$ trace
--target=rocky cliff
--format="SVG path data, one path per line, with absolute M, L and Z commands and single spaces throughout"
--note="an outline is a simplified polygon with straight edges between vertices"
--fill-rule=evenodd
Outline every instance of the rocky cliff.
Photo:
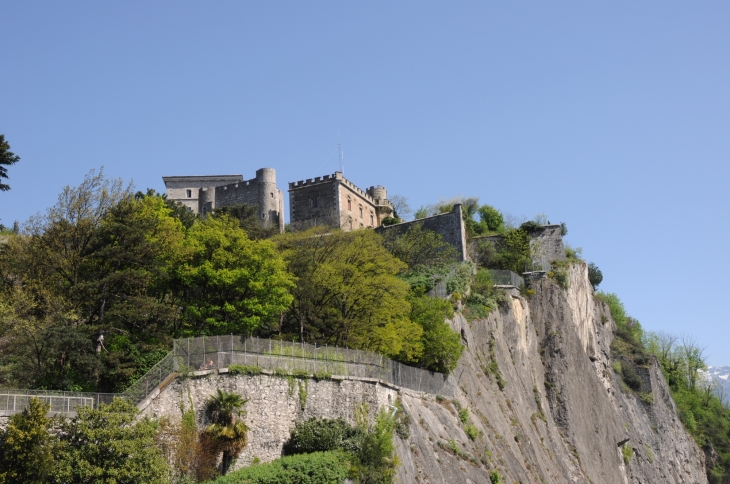
M 264 462 L 278 457 L 294 423 L 312 416 L 343 417 L 352 423 L 356 406 L 362 401 L 368 402 L 372 413 L 399 398 L 411 418 L 410 435 L 395 437 L 401 465 L 397 476 L 402 483 L 485 483 L 498 472 L 503 483 L 706 483 L 703 454 L 683 428 L 666 383 L 656 363 L 640 371 L 643 387 L 636 393 L 623 386 L 612 369 L 609 350 L 615 327 L 607 308 L 594 299 L 584 264 L 571 266 L 568 290 L 547 279 L 535 283 L 535 293 L 527 299 L 514 292 L 500 310 L 492 312 L 487 319 L 469 322 L 457 315 L 451 323 L 461 334 L 467 347 L 454 374 L 458 387 L 455 398 L 425 395 L 364 380 L 296 381 L 272 375 L 240 376 L 217 374 L 175 381 L 149 402 L 144 411 L 149 415 L 180 415 L 180 401 L 193 403 L 202 420 L 203 401 L 218 388 L 239 392 L 249 400 L 247 422 L 251 429 L 250 442 L 235 467 L 247 465 L 257 458 Z

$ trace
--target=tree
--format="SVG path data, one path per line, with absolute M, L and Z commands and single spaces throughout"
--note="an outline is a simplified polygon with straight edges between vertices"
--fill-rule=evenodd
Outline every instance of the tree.
M 488 231 L 500 233 L 505 230 L 504 223 L 504 218 L 501 212 L 489 205 L 483 205 L 479 207 L 478 212 L 480 217 L 480 221 L 485 224 Z
M 288 308 L 293 298 L 289 291 L 294 287 L 294 278 L 287 270 L 285 262 L 273 242 L 266 240 L 255 241 L 248 238 L 238 221 L 227 216 L 217 216 L 198 221 L 188 230 L 185 245 L 191 256 L 177 270 L 176 294 L 178 300 L 185 304 L 183 334 L 190 335 L 250 334 L 261 326 L 278 322 L 281 312 Z
M 50 406 L 35 398 L 31 398 L 28 407 L 18 414 L 11 416 L 5 431 L 0 430 L 0 482 L 7 484 L 43 484 L 48 483 L 54 468 L 53 454 L 55 447 L 55 440 L 51 435 L 49 431 L 53 422 L 47 416 Z
M 235 393 L 225 392 L 218 389 L 216 394 L 210 397 L 206 403 L 206 415 L 211 423 L 204 431 L 211 438 L 218 452 L 222 453 L 221 474 L 226 474 L 234 458 L 238 456 L 248 443 L 247 436 L 248 427 L 241 419 L 247 413 L 242 409 L 248 400 Z
M 155 445 L 154 438 L 156 426 L 147 419 L 138 419 L 139 411 L 132 403 L 116 398 L 110 405 L 101 404 L 99 408 L 81 407 L 74 418 L 64 421 L 61 426 L 60 441 L 56 454 L 55 482 L 70 483 L 92 483 L 127 484 L 144 483 L 162 484 L 166 482 L 169 470 L 160 450 Z
M 496 245 L 497 255 L 496 260 L 498 268 L 503 269 L 510 270 L 519 274 L 523 272 L 527 264 L 531 263 L 530 236 L 524 229 L 511 229 L 506 231 Z
M 588 278 L 595 292 L 603 279 L 603 276 L 601 271 L 596 264 L 592 262 L 588 264 Z
M 258 215 L 258 209 L 256 205 L 239 204 L 231 206 L 223 207 L 215 210 L 214 215 L 218 216 L 222 215 L 226 215 L 239 221 L 240 226 L 247 234 L 250 239 L 258 240 L 268 238 L 280 232 L 277 227 L 263 227 L 260 219 Z
M 422 355 L 416 363 L 422 368 L 447 374 L 455 369 L 464 348 L 461 342 L 461 335 L 452 329 L 444 318 L 453 317 L 453 309 L 451 304 L 447 301 L 418 294 L 412 294 L 408 299 L 411 306 L 410 319 L 420 325 L 423 330 L 422 342 L 424 347 Z
M 389 197 L 389 201 L 393 206 L 393 217 L 403 220 L 407 219 L 413 212 L 413 211 L 408 203 L 408 198 L 404 196 L 395 194 Z
M 431 265 L 456 261 L 457 255 L 456 249 L 450 244 L 444 241 L 439 233 L 423 228 L 422 223 L 414 223 L 404 232 L 399 232 L 394 229 L 387 230 L 383 235 L 383 244 L 390 253 L 407 264 L 409 271 L 421 265 Z
M 6 166 L 11 166 L 20 160 L 20 157 L 11 152 L 9 143 L 5 139 L 4 135 L 0 133 L 0 179 L 9 179 Z M 0 191 L 5 191 L 10 190 L 10 186 L 1 182 L 0 183 Z
M 378 351 L 388 356 L 410 361 L 417 359 L 422 351 L 420 340 L 422 328 L 408 319 L 410 308 L 406 298 L 410 286 L 396 276 L 406 269 L 406 264 L 394 257 L 383 247 L 381 237 L 371 230 L 345 232 L 321 228 L 303 232 L 280 235 L 276 240 L 288 261 L 290 269 L 297 278 L 297 285 L 293 291 L 294 301 L 284 320 L 288 328 L 295 329 L 302 341 L 306 332 L 310 341 Z

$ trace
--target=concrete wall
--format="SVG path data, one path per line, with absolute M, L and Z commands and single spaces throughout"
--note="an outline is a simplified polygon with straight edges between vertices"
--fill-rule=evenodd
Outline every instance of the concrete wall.
M 368 403 L 370 416 L 373 420 L 380 408 L 395 401 L 398 394 L 396 389 L 370 381 L 346 380 L 327 380 L 323 381 L 294 379 L 292 388 L 287 378 L 272 375 L 246 376 L 234 376 L 213 373 L 207 376 L 177 379 L 156 396 L 143 410 L 143 414 L 153 417 L 166 416 L 174 421 L 181 419 L 181 403 L 189 408 L 191 402 L 196 412 L 198 422 L 201 428 L 207 424 L 204 413 L 205 401 L 219 389 L 236 393 L 247 399 L 245 421 L 249 428 L 249 443 L 235 463 L 234 469 L 250 465 L 257 456 L 264 463 L 281 457 L 282 449 L 296 423 L 313 417 L 332 418 L 341 417 L 353 425 L 356 407 L 362 402 Z M 300 392 L 306 392 L 306 399 L 303 408 Z
M 390 226 L 385 226 L 379 227 L 375 230 L 382 235 L 395 231 L 399 233 L 404 233 L 411 227 L 416 224 L 421 224 L 424 229 L 433 231 L 440 234 L 445 242 L 449 243 L 456 249 L 459 256 L 459 261 L 463 261 L 468 259 L 466 244 L 466 235 L 465 226 L 463 221 L 461 204 L 456 204 L 451 212 Z

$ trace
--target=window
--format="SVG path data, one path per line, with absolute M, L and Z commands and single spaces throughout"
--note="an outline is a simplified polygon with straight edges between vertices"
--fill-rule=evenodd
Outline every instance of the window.
M 273 192 L 270 193 L 272 199 L 274 196 Z
M 318 197 L 314 196 L 310 198 L 310 207 L 314 208 L 318 207 Z
M 351 210 L 351 199 L 348 198 L 347 205 L 348 210 Z
M 370 214 L 371 224 L 372 225 L 374 225 L 374 217 L 372 213 Z
M 363 209 L 361 205 L 359 208 L 360 218 L 363 218 Z
M 187 198 L 191 198 L 192 196 L 192 190 L 188 189 L 186 191 Z

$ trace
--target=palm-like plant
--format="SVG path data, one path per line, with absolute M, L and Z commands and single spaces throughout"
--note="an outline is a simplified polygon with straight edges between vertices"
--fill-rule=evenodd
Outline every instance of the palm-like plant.
M 216 395 L 211 396 L 206 402 L 206 415 L 211 423 L 205 430 L 206 435 L 212 440 L 218 452 L 222 452 L 221 474 L 225 475 L 233 461 L 247 445 L 247 432 L 250 428 L 241 420 L 246 414 L 242 407 L 249 401 L 237 394 L 230 392 L 224 392 L 218 389 Z

